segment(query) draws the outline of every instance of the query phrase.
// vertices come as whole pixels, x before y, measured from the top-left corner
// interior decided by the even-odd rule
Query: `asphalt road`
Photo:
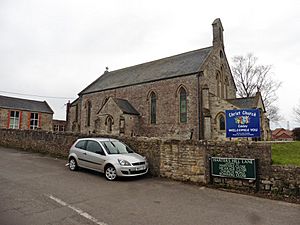
[[[86,170],[81,170],[77,172],[71,172],[65,165],[67,161],[52,158],[33,153],[29,153],[0,147],[0,225],[52,225],[56,224],[71,225],[83,224],[114,225],[169,225],[186,224],[201,225],[246,225],[250,224],[273,225],[300,225],[300,205],[242,195],[215,190],[197,186],[179,183],[158,178],[143,177],[138,179],[124,179],[114,182],[106,181],[103,175]]]

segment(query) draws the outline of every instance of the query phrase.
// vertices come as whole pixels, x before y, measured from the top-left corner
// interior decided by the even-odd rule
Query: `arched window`
[[[123,133],[124,135],[125,131],[125,118],[122,116],[120,116],[119,125],[120,133]]]
[[[225,96],[225,95],[224,91],[225,93],[225,79],[224,68],[225,67],[221,66],[221,79],[220,77],[221,84],[221,88],[220,93],[221,91],[221,96],[220,96],[223,100]]]
[[[92,105],[90,101],[88,101],[87,104],[87,126],[90,126],[91,118],[91,111]]]
[[[151,92],[150,97],[150,120],[151,124],[156,124],[156,104],[157,98],[155,93],[153,92]]]
[[[221,96],[220,96],[223,100],[224,98],[224,77],[222,72],[221,77],[221,83],[220,81],[221,85],[221,88],[220,93],[221,91]]]
[[[187,121],[187,95],[186,90],[182,87],[181,87],[179,92],[180,94],[180,122],[182,123],[186,123]]]
[[[229,85],[227,77],[225,79],[224,87],[225,95],[225,99],[229,98],[228,97],[228,85]]]
[[[113,118],[110,116],[108,116],[106,120],[107,130],[110,134],[112,132]]]
[[[218,71],[216,77],[217,83],[217,88],[216,86],[217,92],[217,97],[220,97],[221,81],[220,73]]]
[[[219,129],[220,131],[224,131],[225,129],[225,120],[224,115],[220,115],[219,118]]]

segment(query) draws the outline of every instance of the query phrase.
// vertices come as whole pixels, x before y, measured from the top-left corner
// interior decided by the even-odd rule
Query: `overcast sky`
[[[273,65],[272,74],[275,80],[282,81],[282,86],[277,93],[279,97],[278,104],[284,120],[279,124],[286,128],[288,120],[291,128],[300,125],[295,123],[292,109],[300,100],[300,0],[270,1],[266,0],[238,1],[230,0],[224,1],[199,1],[153,0],[149,1],[139,0],[113,0],[109,1],[95,0],[23,0],[0,0],[0,95],[47,101],[55,112],[54,119],[65,119],[65,104],[68,100],[73,101],[79,92],[101,75],[107,65],[110,71],[212,45],[212,23],[215,18],[220,18],[224,28],[225,51],[230,64],[233,56],[238,55],[244,55],[250,52],[259,58],[259,63]],[[20,93],[25,95],[14,94]]]

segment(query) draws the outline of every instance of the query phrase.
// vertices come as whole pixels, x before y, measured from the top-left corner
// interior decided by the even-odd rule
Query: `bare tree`
[[[296,122],[300,123],[300,100],[299,103],[296,107],[293,108],[295,116],[295,118]]]
[[[233,63],[232,70],[236,85],[237,89],[237,93],[238,97],[250,97],[255,96],[256,92],[259,91],[261,92],[264,103],[267,113],[269,119],[274,122],[278,122],[281,118],[279,114],[279,108],[274,104],[278,98],[276,94],[277,89],[281,86],[281,82],[274,80],[271,75],[271,65],[261,65],[257,63],[258,58],[254,56],[250,53],[245,56],[235,56],[233,59]]]

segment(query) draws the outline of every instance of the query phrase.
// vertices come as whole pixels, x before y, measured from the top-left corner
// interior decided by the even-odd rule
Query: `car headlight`
[[[118,159],[119,164],[123,166],[131,166],[131,164],[127,161],[122,159]]]

